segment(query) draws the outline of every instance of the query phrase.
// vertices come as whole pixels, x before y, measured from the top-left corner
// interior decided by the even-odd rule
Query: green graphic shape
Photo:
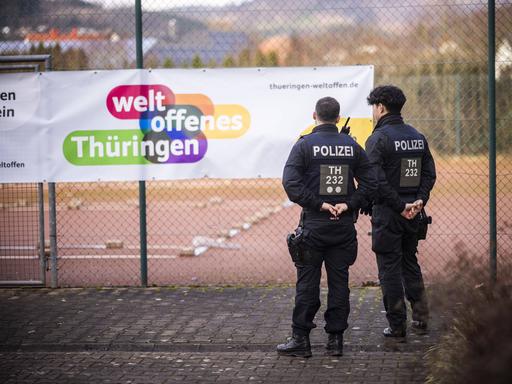
[[[124,165],[151,164],[141,153],[141,143],[145,137],[139,129],[134,130],[94,130],[90,131],[86,130],[71,132],[65,139],[63,143],[63,153],[68,162],[72,164],[81,166],[102,165]],[[91,153],[91,144],[95,142],[93,153]],[[109,155],[107,149],[110,149],[110,154],[114,153],[116,155]],[[79,151],[80,145],[82,150],[81,157]],[[103,148],[103,152],[98,148]],[[134,152],[134,147],[138,148]]]

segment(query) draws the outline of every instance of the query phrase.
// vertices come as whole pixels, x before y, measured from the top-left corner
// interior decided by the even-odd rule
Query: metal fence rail
[[[493,229],[496,222],[497,270],[511,259],[512,223],[505,209],[492,210],[512,203],[512,102],[508,95],[512,85],[512,1],[451,0],[433,1],[392,0],[326,1],[251,0],[210,7],[203,2],[142,1],[140,17],[132,3],[122,1],[54,2],[39,0],[22,7],[20,2],[6,1],[4,6],[10,15],[0,15],[0,55],[51,54],[54,70],[198,67],[375,65],[375,84],[393,83],[401,87],[409,98],[403,112],[406,120],[427,135],[436,160],[439,178],[427,208],[434,221],[427,240],[420,245],[419,257],[426,279],[431,282],[448,273],[460,273],[458,263],[488,263],[493,254]],[[51,266],[58,269],[57,286],[223,284],[293,283],[296,274],[285,249],[284,237],[297,223],[299,209],[288,202],[278,179],[215,180],[202,179],[170,182],[66,183],[56,184],[55,261]],[[369,219],[363,216],[358,222],[359,256],[350,273],[354,285],[377,282],[376,264],[371,248]],[[14,234],[0,237],[0,246],[22,246],[23,225],[12,224],[25,219],[16,208],[8,205],[7,189],[21,196],[26,186],[5,184],[0,195],[2,227]],[[496,206],[493,202],[493,145],[496,149]],[[490,28],[488,8],[495,10],[495,36]],[[489,49],[495,61],[495,76],[489,77]],[[4,260],[0,264],[0,281],[10,272]],[[495,135],[489,118],[495,106]],[[495,84],[495,101],[487,95]],[[147,253],[147,279],[143,270]]]

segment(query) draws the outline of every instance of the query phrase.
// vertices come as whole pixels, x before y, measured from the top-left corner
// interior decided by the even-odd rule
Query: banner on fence
[[[182,179],[207,177],[230,178],[281,177],[283,167],[290,149],[301,133],[312,129],[312,115],[316,101],[325,95],[337,98],[341,105],[341,124],[350,116],[351,132],[362,146],[372,129],[371,109],[365,100],[373,85],[373,66],[348,66],[309,68],[184,69],[92,71],[5,74],[0,76],[0,182],[82,181]]]

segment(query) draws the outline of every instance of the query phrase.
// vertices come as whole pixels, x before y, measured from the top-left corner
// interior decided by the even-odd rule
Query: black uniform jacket
[[[301,137],[293,147],[284,168],[282,183],[289,199],[303,207],[305,212],[319,212],[323,202],[333,204],[346,203],[350,210],[357,211],[367,199],[371,199],[377,190],[377,180],[366,154],[360,145],[351,137],[344,133],[339,133],[335,124],[323,124],[314,128],[311,134]],[[357,189],[354,182],[354,177],[357,181]]]
[[[435,164],[425,137],[410,125],[405,124],[400,114],[387,114],[380,119],[373,132],[366,142],[366,151],[371,164],[375,169],[378,180],[378,195],[374,203],[387,205],[396,212],[402,212],[405,208],[405,204],[421,199],[426,205],[435,182],[436,176]]]

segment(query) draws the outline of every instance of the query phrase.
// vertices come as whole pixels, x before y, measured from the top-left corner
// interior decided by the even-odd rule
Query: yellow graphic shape
[[[368,118],[352,118],[352,116],[348,124],[350,128],[350,135],[364,148],[366,140],[370,135],[373,129],[373,120]],[[312,132],[315,126],[313,123],[300,133],[300,136],[306,135]],[[344,124],[345,124],[346,118],[341,118],[339,123],[337,125],[340,131]]]
[[[250,126],[251,119],[248,111],[244,106],[233,104],[220,104],[215,106],[215,112],[213,116],[213,122],[207,125],[203,132],[208,139],[231,139],[240,137],[246,133]]]

